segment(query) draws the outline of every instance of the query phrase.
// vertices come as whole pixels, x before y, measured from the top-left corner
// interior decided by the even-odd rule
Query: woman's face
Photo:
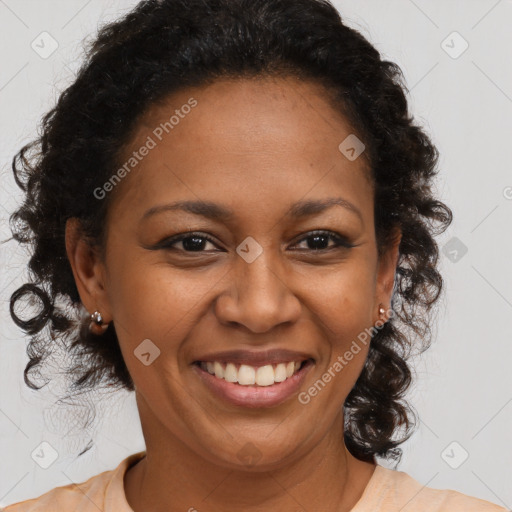
[[[81,272],[79,259],[73,265],[82,300],[89,311],[100,310],[107,322],[113,320],[126,364],[136,386],[137,401],[147,445],[156,439],[175,440],[208,461],[230,468],[256,461],[263,469],[300,456],[327,437],[341,439],[343,428],[343,404],[361,371],[369,348],[358,336],[377,322],[379,302],[388,310],[396,263],[397,244],[378,261],[374,227],[373,191],[366,177],[364,155],[348,159],[338,146],[352,133],[350,125],[329,105],[320,86],[290,78],[253,80],[219,80],[212,85],[179,92],[146,113],[124,155],[128,170],[115,187],[107,221],[108,232],[105,262],[96,260],[89,273]],[[272,378],[282,379],[290,361],[310,361],[292,377],[271,386]],[[201,362],[209,361],[216,372],[230,362],[225,379],[211,375]],[[225,380],[257,378],[261,385],[249,386]],[[182,209],[169,205],[183,201],[209,204]],[[170,238],[188,231],[195,233],[187,239],[170,242]],[[316,230],[328,231],[315,239]],[[330,201],[332,206],[313,206]]]

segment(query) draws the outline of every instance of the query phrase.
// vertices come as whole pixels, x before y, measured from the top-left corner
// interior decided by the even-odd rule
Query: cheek
[[[218,272],[207,273],[173,268],[170,264],[149,262],[143,258],[123,257],[123,251],[117,251],[109,257],[115,263],[110,266],[108,287],[109,299],[120,341],[124,345],[134,348],[145,339],[151,339],[160,348],[167,345],[173,340],[181,340],[196,322],[204,307],[204,298],[211,286],[221,278],[222,274]]]
[[[335,337],[337,345],[345,343],[348,337],[358,334],[360,330],[370,326],[375,317],[373,306],[375,287],[374,279],[367,265],[362,261],[333,270],[328,275],[324,275],[319,279],[315,279],[316,283],[311,282],[307,292],[309,296],[315,303],[315,310],[327,328],[329,335]]]
[[[151,401],[173,401],[172,394],[167,395],[162,383],[168,380],[172,382],[179,373],[179,357],[180,348],[193,326],[197,321],[197,307],[202,295],[200,286],[192,286],[176,271],[172,272],[162,265],[129,265],[119,266],[112,274],[110,291],[112,296],[112,312],[115,319],[115,326],[124,360],[138,390],[145,396],[152,396]]]
[[[362,262],[332,273],[328,279],[322,279],[322,284],[316,295],[317,299],[315,309],[323,329],[326,350],[321,352],[326,356],[320,362],[319,366],[325,381],[333,382],[330,392],[346,396],[356,381],[365,363],[371,339],[372,327],[375,316],[373,302],[375,290],[372,274]]]

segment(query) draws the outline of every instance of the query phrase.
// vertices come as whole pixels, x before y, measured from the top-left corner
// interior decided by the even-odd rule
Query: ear
[[[89,313],[99,310],[106,324],[112,320],[110,308],[105,286],[106,282],[105,278],[106,274],[105,266],[100,257],[99,251],[89,243],[83,233],[79,219],[75,218],[71,218],[66,221],[65,236],[65,241],[67,256],[71,265],[75,281],[82,303]]]
[[[399,247],[402,236],[400,228],[395,228],[391,241],[385,251],[381,256],[378,263],[378,267],[374,303],[374,311],[378,311],[379,304],[382,304],[387,311],[390,307],[394,284],[396,271],[399,255]],[[375,322],[380,318],[378,313]],[[388,318],[387,314],[384,318]]]

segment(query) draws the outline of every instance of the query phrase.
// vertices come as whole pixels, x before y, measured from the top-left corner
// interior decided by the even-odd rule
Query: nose
[[[217,317],[221,323],[242,325],[254,333],[264,333],[281,324],[297,322],[302,308],[300,301],[287,282],[283,271],[279,272],[279,266],[270,262],[264,252],[250,264],[240,258],[236,262],[232,270],[226,277],[229,281],[228,289],[216,299],[215,310]]]

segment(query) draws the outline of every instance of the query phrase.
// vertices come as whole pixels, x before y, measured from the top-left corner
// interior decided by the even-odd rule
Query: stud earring
[[[378,309],[379,315],[379,322],[380,322],[384,324],[389,320],[385,317],[385,311],[386,313],[385,307],[384,309],[383,304],[379,304],[379,311]]]
[[[100,335],[104,333],[108,327],[108,323],[103,323],[103,317],[99,311],[95,311],[94,313],[89,316],[91,321],[89,327],[89,331],[96,335]]]

